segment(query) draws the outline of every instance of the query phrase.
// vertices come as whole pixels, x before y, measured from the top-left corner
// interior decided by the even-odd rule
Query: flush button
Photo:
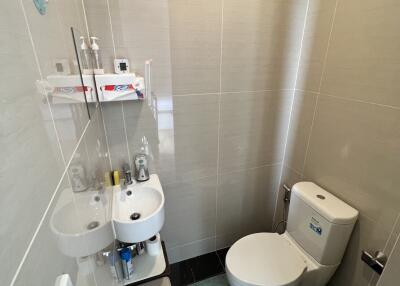
[[[322,200],[326,199],[325,198],[325,196],[319,194],[317,195],[316,196],[316,197]]]

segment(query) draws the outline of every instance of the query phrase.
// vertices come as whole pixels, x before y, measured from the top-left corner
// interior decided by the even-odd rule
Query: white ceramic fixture
[[[110,199],[107,192],[101,193],[90,191],[79,193],[75,193],[70,189],[65,189],[57,202],[50,219],[50,226],[52,231],[56,238],[59,249],[65,255],[72,257],[81,257],[91,255],[96,253],[104,248],[114,241],[114,237],[111,224],[108,204],[110,204]]]
[[[145,241],[158,233],[161,229],[164,223],[165,217],[165,212],[164,207],[165,201],[164,194],[158,176],[153,173],[148,181],[132,184],[123,189],[119,187],[114,188],[113,199],[112,218],[117,240],[131,243]]]
[[[318,186],[311,182],[301,182],[293,185],[289,211],[287,230],[282,236],[275,233],[259,233],[246,236],[235,243],[228,252],[225,260],[227,276],[231,286],[253,286],[257,285],[274,286],[319,286],[326,285],[340,263],[359,212],[353,208]]]

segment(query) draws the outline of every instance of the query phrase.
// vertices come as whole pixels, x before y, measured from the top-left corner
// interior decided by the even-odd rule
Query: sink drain
[[[140,213],[135,213],[137,212],[133,213],[130,217],[131,220],[138,220],[140,217],[141,216]]]
[[[128,191],[125,193],[129,196],[132,195],[132,191],[128,190],[130,191]]]
[[[90,230],[97,228],[100,224],[98,221],[94,221],[90,222],[87,226],[87,229]]]

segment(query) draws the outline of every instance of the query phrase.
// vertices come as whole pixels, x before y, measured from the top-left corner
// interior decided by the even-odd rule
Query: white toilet
[[[293,185],[287,227],[287,231],[281,235],[274,233],[258,233],[249,235],[237,241],[228,251],[225,262],[227,276],[231,286],[319,286],[326,285],[340,263],[359,212],[312,182],[301,182]]]

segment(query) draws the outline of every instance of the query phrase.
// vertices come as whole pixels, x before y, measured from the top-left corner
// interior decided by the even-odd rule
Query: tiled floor
[[[191,286],[229,286],[229,284],[225,274],[219,274],[221,275],[214,276],[204,280],[191,284]]]
[[[203,285],[201,286],[210,285],[228,285],[224,272],[225,274],[224,264],[226,255],[228,248],[220,250],[183,261],[171,265],[171,273],[170,278],[172,286],[181,286],[193,284],[194,285]]]

